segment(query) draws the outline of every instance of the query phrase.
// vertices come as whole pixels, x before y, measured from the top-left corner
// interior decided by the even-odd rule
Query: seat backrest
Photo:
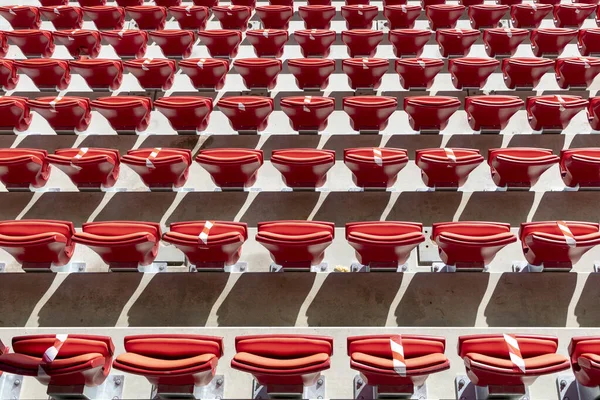
[[[26,236],[44,233],[56,232],[62,234],[69,240],[75,232],[73,223],[68,221],[48,220],[31,219],[31,220],[0,221],[0,235],[17,237],[22,236]]]
[[[390,338],[396,335],[368,335],[362,336],[348,337],[347,344],[348,354],[350,357],[353,353],[358,352],[378,357],[387,358],[392,358],[392,351],[390,342]],[[404,356],[410,358],[419,357],[437,353],[444,353],[445,349],[445,338],[441,337],[418,335],[401,335],[404,352]]]
[[[261,356],[281,359],[296,358],[310,356],[315,354],[324,353],[328,354],[329,356],[333,355],[333,338],[322,336],[298,335],[276,335],[237,336],[235,340],[237,352],[246,352]]]
[[[134,335],[125,337],[125,351],[140,354],[148,357],[164,359],[174,359],[189,358],[204,354],[213,354],[217,357],[223,356],[223,339],[220,337],[215,337],[199,335],[173,334],[169,335],[157,334],[159,335]]]
[[[458,349],[458,353],[462,359],[469,353],[477,353],[493,357],[505,359],[510,359],[508,346],[503,336],[499,334],[485,334],[481,335],[471,335],[459,337]],[[515,335],[518,342],[521,353],[524,358],[536,357],[537,356],[556,353],[558,345],[558,341],[557,337],[537,335]]]
[[[159,240],[161,236],[160,224],[152,222],[126,221],[108,221],[106,222],[94,222],[84,223],[82,227],[84,232],[101,236],[118,236],[136,233],[145,232],[152,234]]]
[[[91,335],[81,335],[77,334],[68,336],[66,341],[59,351],[57,358],[68,358],[91,353],[98,353],[108,357],[114,355],[114,347],[111,337]],[[13,349],[15,353],[23,354],[35,357],[41,357],[47,349],[55,344],[56,339],[56,335],[30,335],[14,337],[12,341]]]

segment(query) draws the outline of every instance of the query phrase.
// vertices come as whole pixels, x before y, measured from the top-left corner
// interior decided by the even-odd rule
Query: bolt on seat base
[[[123,391],[124,375],[109,375],[102,385],[94,387],[87,387],[83,385],[69,386],[48,386],[47,394],[51,400],[73,400],[77,399],[88,400],[106,400],[121,399]]]

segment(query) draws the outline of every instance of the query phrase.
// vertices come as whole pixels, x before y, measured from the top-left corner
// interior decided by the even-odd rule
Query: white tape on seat
[[[185,9],[187,16],[191,16],[191,9],[193,6],[193,4],[191,4],[186,7],[185,8]]]
[[[401,9],[403,13],[407,13],[407,10],[406,5],[402,4],[401,7]]]
[[[514,366],[516,367],[524,373],[526,372],[525,362],[522,356],[519,346],[518,342],[515,335],[503,334],[504,339],[507,345],[510,359]]]
[[[146,66],[152,62],[153,58],[145,58],[141,66],[142,70],[147,71],[150,69]]]
[[[263,34],[264,37],[267,38],[269,37],[269,29],[264,29],[262,34]]]
[[[153,162],[155,160],[162,148],[154,148],[154,149],[151,153],[146,160],[146,167],[151,169],[155,169],[156,168]]]
[[[380,148],[373,148],[374,157],[374,161],[377,165],[381,167],[383,164],[382,152]]]
[[[52,112],[57,112],[56,109],[56,104],[64,97],[60,96],[58,96],[53,99],[53,100],[49,102],[50,110]]]
[[[206,59],[205,58],[201,58],[197,63],[197,66],[201,69],[205,68],[204,67],[204,63],[206,62]]]
[[[406,363],[404,355],[404,350],[401,335],[395,335],[390,338],[390,345],[392,354],[393,366],[395,372],[402,377],[406,377]]]
[[[309,39],[311,40],[315,40],[315,37],[313,36],[314,32],[315,34],[317,30],[315,29],[311,29],[310,33],[309,34]]]
[[[55,336],[55,340],[52,346],[46,349],[42,357],[42,361],[40,363],[38,367],[38,376],[47,376],[44,366],[51,364],[55,359],[59,353],[60,350],[68,338],[68,334],[58,334]]]
[[[85,148],[80,148],[78,153],[72,158],[71,163],[71,167],[72,167],[81,171],[82,167],[78,166],[73,163],[74,161],[82,159],[84,155],[88,152],[89,148],[83,147]]]
[[[17,15],[15,11],[14,11],[12,7],[10,7],[8,11],[9,11],[9,13],[15,16]]]
[[[305,96],[304,99],[303,111],[306,112],[310,112],[310,110],[306,105],[306,104],[310,104],[312,99],[312,96]]]
[[[565,101],[561,95],[556,95],[556,99],[558,100],[559,104],[559,108],[560,112],[563,112],[567,109],[564,107]]]
[[[204,225],[203,229],[199,235],[199,240],[203,242],[205,245],[208,244],[208,239],[210,230],[214,225],[215,224],[211,221],[206,221]]]
[[[420,67],[424,69],[426,67],[426,63],[422,60],[421,59],[417,59],[417,63]]]
[[[56,15],[60,15],[60,12],[58,8],[56,6],[53,10],[53,11]]]
[[[445,153],[447,158],[454,162],[458,161],[457,160],[456,156],[453,150],[454,149],[448,148],[444,148]]]
[[[368,62],[369,64],[369,59],[367,58],[362,58],[362,68],[366,70],[369,69]]]
[[[570,247],[576,247],[576,240],[574,235],[570,229],[564,221],[557,221],[557,225],[564,237],[566,244]]]
[[[245,105],[242,103],[238,103],[237,107],[238,107],[239,110],[244,111],[245,111]]]

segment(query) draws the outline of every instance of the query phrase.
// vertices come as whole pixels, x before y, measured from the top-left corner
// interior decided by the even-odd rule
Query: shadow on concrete
[[[7,273],[1,275],[0,282],[0,327],[24,327],[32,312],[39,301],[49,288],[56,277],[55,274],[47,273],[32,274],[14,273]]]
[[[344,227],[347,222],[362,221],[379,221],[388,203],[391,196],[390,192],[330,192],[315,215],[314,219],[321,221],[329,221],[334,222],[337,227]]]
[[[460,192],[401,192],[386,220],[411,221],[422,222],[424,226],[430,226],[435,222],[444,222],[452,220],[460,204],[463,194]]]
[[[101,202],[106,193],[98,192],[90,192],[86,193],[72,192],[48,192],[43,194],[38,200],[26,213],[23,218],[26,219],[50,219],[72,221],[78,227],[88,220],[91,215]],[[132,209],[128,209],[126,214],[122,216],[129,216]],[[129,206],[122,205],[123,212]],[[125,217],[113,219],[130,219]]]
[[[526,221],[534,201],[535,192],[473,192],[470,197],[458,220],[463,221],[487,221],[504,222],[509,223],[513,226],[519,226],[521,222]]]
[[[176,196],[176,192],[157,192],[153,193],[141,192],[120,192],[115,194],[98,215],[94,221],[129,220],[138,221],[159,222],[173,202]]]
[[[191,193],[187,193],[168,218],[167,223],[182,221],[207,220],[216,220],[233,221],[235,217],[244,204],[248,196],[247,192],[195,192]]]
[[[262,221],[287,220],[307,220],[318,201],[320,193],[316,192],[260,192],[250,205],[240,220],[253,227]]]
[[[598,192],[587,192],[583,191],[581,192],[545,192],[531,221],[560,220],[585,221],[596,221],[600,220],[600,207],[598,207]]]
[[[593,273],[588,275],[586,282],[582,290],[574,311],[578,324],[582,327],[600,327],[600,307],[598,307],[598,301],[600,298],[600,274]]]

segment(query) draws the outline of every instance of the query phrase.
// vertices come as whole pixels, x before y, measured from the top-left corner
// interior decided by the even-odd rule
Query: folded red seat
[[[200,58],[202,59],[185,59],[180,61],[178,67],[189,77],[194,88],[199,89],[209,89],[220,90],[224,85],[227,73],[229,70],[229,63],[227,60],[210,58],[208,59]]]
[[[222,269],[226,266],[235,265],[240,258],[242,246],[248,237],[247,223],[223,221],[190,221],[170,223],[170,230],[163,235],[163,241],[172,244],[184,253],[189,263],[198,269]]]
[[[388,22],[389,30],[413,28],[417,19],[420,15],[422,10],[419,5],[413,5],[399,4],[397,5],[386,5],[384,8],[384,16]]]
[[[97,111],[104,117],[105,117],[113,129],[118,132],[125,131],[132,131],[141,132],[146,130],[149,124],[152,106],[152,102],[149,97],[139,96],[113,96],[111,97],[101,97],[94,100],[91,103],[93,110]]]
[[[578,336],[572,338],[571,342],[568,349],[573,371],[578,384],[588,387],[596,387],[600,386],[600,366],[598,363],[598,358],[600,354],[600,338],[596,336]]]
[[[274,103],[272,98],[257,96],[232,96],[221,98],[217,103],[220,110],[228,119],[233,130],[240,131],[261,131],[265,130],[268,124],[268,117],[273,111],[274,107]]]
[[[173,84],[176,67],[175,60],[152,58],[146,58],[144,59],[136,59],[122,62],[125,68],[125,71],[130,73],[136,77],[141,87],[146,90],[150,89],[167,90],[171,88]]]
[[[320,264],[323,260],[326,248],[332,243],[334,236],[334,223],[330,222],[291,220],[259,222],[256,237],[256,241],[263,245],[270,253],[275,264],[279,265],[284,269],[290,269],[308,271],[311,266]]]
[[[258,88],[265,88],[269,90],[274,89],[277,83],[277,78],[282,69],[282,60],[261,58],[244,58],[234,60],[233,65],[242,78],[245,86],[249,89]]]
[[[320,131],[325,130],[327,126],[328,118],[335,109],[335,99],[331,97],[307,96],[295,96],[291,97],[283,97],[280,101],[280,108],[288,117],[290,121],[290,125],[293,130],[301,132],[306,131]]]
[[[488,78],[497,68],[501,64],[497,59],[490,58],[463,57],[465,58],[460,58],[450,59],[448,62],[448,69],[451,75],[452,83],[457,89],[470,88],[480,89],[484,87]]]
[[[564,130],[575,115],[586,108],[589,104],[588,100],[584,99],[579,96],[565,95],[544,95],[540,96],[531,96],[527,98],[526,104],[527,114],[530,125],[534,131],[548,130]]]
[[[493,28],[489,29],[485,29],[483,35],[483,41],[485,45],[485,49],[488,56],[493,57],[497,55],[502,56],[513,56],[516,52],[518,47],[529,35],[528,30],[516,28]]]
[[[51,21],[55,29],[59,30],[74,29],[81,29],[83,22],[83,12],[81,8],[74,6],[63,5],[59,6],[41,7],[39,9],[40,14],[47,20]]]
[[[26,130],[29,128],[33,115],[31,114],[27,98],[14,96],[0,96],[0,131],[13,131],[13,130],[21,132]]]
[[[350,30],[355,29],[372,29],[373,20],[378,16],[378,6],[372,5],[356,4],[358,5],[343,5],[341,8],[341,15],[346,21],[346,28]]]
[[[350,118],[350,123],[353,130],[358,131],[382,131],[387,127],[389,118],[393,114],[397,107],[397,98],[385,96],[352,96],[343,98],[343,110],[347,113]]]
[[[370,88],[375,89],[379,88],[383,75],[387,72],[389,65],[389,61],[386,59],[374,58],[351,58],[342,60],[342,70],[348,77],[348,82],[350,87],[355,90],[359,88]]]
[[[192,54],[192,50],[195,40],[194,32],[190,30],[157,30],[148,32],[149,37],[160,47],[164,56],[168,58],[187,58]]]
[[[82,7],[85,16],[94,22],[95,25],[98,30],[120,30],[124,28],[125,12],[124,8],[117,6],[112,6],[98,5],[96,6],[87,6]]]
[[[113,187],[117,180],[119,175],[120,165],[120,156],[118,150],[101,148],[84,148],[72,148],[56,149],[54,154],[50,154],[47,158],[48,162],[64,172],[79,189],[92,188],[108,188]]]
[[[434,5],[430,5],[426,7],[426,16],[429,21],[430,30],[435,30],[443,28],[454,28],[456,25],[459,18],[461,17],[465,10],[465,6],[456,4],[438,4]]]
[[[238,336],[235,340],[237,352],[231,362],[231,368],[252,374],[257,383],[266,387],[268,393],[293,393],[301,396],[304,388],[316,385],[321,376],[321,372],[330,368],[330,358],[333,354],[333,338],[322,336],[284,334],[275,334],[273,335],[260,335]]]
[[[508,124],[511,117],[524,106],[524,101],[517,96],[503,95],[481,95],[477,96],[468,96],[465,100],[465,109],[469,124],[474,131],[498,132],[504,129]]]
[[[555,27],[564,28],[570,27],[575,28],[581,28],[584,22],[597,8],[597,4],[572,3],[574,4],[555,4],[553,14]]]
[[[566,186],[571,187],[587,187],[596,188],[600,187],[600,148],[578,148],[574,149],[561,150],[559,167],[560,167],[561,176]]]
[[[542,57],[546,55],[559,56],[563,51],[568,43],[578,36],[578,29],[560,28],[540,28],[532,30],[531,35],[531,47],[533,52],[536,57]]]
[[[102,37],[100,32],[95,30],[88,30],[77,29],[69,31],[54,31],[53,34],[54,43],[58,45],[62,45],[66,47],[72,57],[79,58],[82,56],[87,56],[91,58],[95,58],[98,56],[101,49],[101,41]]]
[[[41,59],[35,59],[15,60],[14,64],[17,68],[20,74],[30,77],[34,84],[41,90],[53,90],[60,91],[68,88],[71,78],[68,61],[55,59],[43,58]]]
[[[535,3],[532,4],[528,3],[511,5],[511,22],[515,28],[538,28],[545,17],[553,10],[553,6],[549,4]]]
[[[256,30],[250,30],[246,32],[246,39],[253,47],[256,57],[271,57],[280,58],[283,54],[285,45],[289,38],[288,30],[261,29]]]
[[[271,162],[276,169],[281,173],[284,183],[289,187],[294,188],[317,188],[321,187],[326,183],[327,173],[335,164],[335,151],[331,150],[326,150],[302,148],[295,148],[293,149],[287,149],[273,150],[271,158]]]
[[[502,70],[505,83],[508,89],[523,88],[531,88],[536,87],[543,76],[547,72],[554,66],[554,60],[543,58],[512,57],[502,60]]]
[[[586,29],[580,29],[578,35],[578,48],[581,55],[583,56],[600,55],[600,28],[590,28]]]
[[[377,47],[383,39],[383,31],[364,29],[355,29],[353,30],[347,30],[342,32],[341,36],[342,40],[347,47],[348,55],[353,58],[358,57],[366,57],[370,58],[374,57],[377,51]]]
[[[326,58],[329,54],[331,45],[336,41],[336,32],[331,30],[315,29],[309,29],[305,30],[298,30],[294,31],[294,38],[301,49],[302,57],[319,57]]]
[[[268,29],[278,29],[287,30],[289,27],[289,23],[294,13],[292,6],[276,5],[265,5],[256,7],[256,13],[262,23],[263,28]]]
[[[52,96],[50,97],[40,97],[28,100],[28,104],[31,111],[35,111],[42,116],[55,131],[59,132],[63,131],[72,132],[82,132],[86,130],[91,121],[91,108],[89,98],[72,96]]]
[[[55,46],[52,36],[52,32],[44,30],[25,29],[27,30],[22,30],[4,31],[4,35],[7,37],[9,43],[17,46],[26,57],[41,57],[48,58],[52,56]]]
[[[492,179],[496,185],[500,187],[519,188],[529,188],[535,185],[543,173],[555,164],[559,163],[559,157],[553,154],[552,150],[548,149],[517,147],[499,148],[489,149],[488,154],[488,163],[490,167]]]
[[[187,180],[190,166],[192,159],[191,151],[184,149],[162,148],[141,148],[143,149],[128,150],[127,155],[122,156],[122,162],[126,164],[138,174],[144,183],[151,188],[178,188],[183,186]]]
[[[75,243],[85,245],[98,254],[111,270],[133,270],[140,266],[151,265],[157,256],[161,235],[160,223],[151,222],[127,221],[105,221],[103,222],[87,222],[82,225],[82,232],[75,233],[72,238]]]
[[[394,148],[374,148],[366,147],[364,148],[350,148],[344,149],[344,162],[353,174],[352,178],[356,186],[364,188],[388,188],[394,185],[397,179],[397,175],[407,164],[409,160],[406,150]]]
[[[176,19],[181,29],[186,30],[205,30],[210,13],[209,7],[195,5],[189,6],[178,6],[170,6],[168,9],[169,13]]]
[[[593,97],[589,99],[589,105],[587,110],[588,120],[593,130],[600,131],[600,97]]]
[[[406,56],[413,57],[420,57],[423,51],[425,45],[431,39],[431,31],[424,29],[396,29],[394,30],[390,30],[388,36],[390,42],[393,46],[394,55],[399,58]]]
[[[154,103],[154,108],[165,116],[168,120],[173,129],[179,132],[201,132],[206,129],[210,120],[210,114],[213,108],[213,103],[212,98],[196,96],[170,96],[157,99]]]
[[[429,89],[433,84],[435,77],[444,68],[444,61],[440,59],[426,58],[406,58],[404,59],[397,59],[395,65],[395,69],[399,76],[400,84],[404,89],[409,90],[418,88],[421,89]]]
[[[331,21],[336,16],[336,10],[334,6],[328,5],[304,5],[298,7],[298,13],[300,17],[304,22],[305,29],[330,29]]]
[[[149,5],[137,5],[133,6],[127,6],[125,10],[128,15],[135,21],[140,30],[159,30],[164,29],[166,20],[166,8],[164,7]]]
[[[0,32],[0,58],[1,58],[5,57],[8,51],[9,47],[8,48],[8,43],[6,35],[2,32]]]
[[[102,39],[112,46],[117,55],[122,58],[142,58],[146,53],[148,38],[148,34],[146,31],[138,30],[121,30],[119,31],[106,31],[102,32]]]
[[[196,33],[201,42],[206,46],[211,57],[216,57],[233,58],[237,55],[239,46],[242,41],[242,33],[238,30],[204,30]]]
[[[502,19],[503,19],[510,8],[508,5],[494,4],[482,4],[478,5],[469,6],[468,14],[471,26],[474,29],[489,28],[493,28],[497,27]]]
[[[19,81],[19,76],[17,72],[17,68],[13,60],[0,59],[0,85],[4,91],[14,90],[16,86]]]
[[[430,148],[428,149],[421,149],[416,151],[415,163],[421,170],[421,176],[426,186],[434,188],[457,188],[463,186],[471,172],[485,160],[478,150],[461,148]]]
[[[0,181],[9,189],[26,189],[43,187],[46,183],[49,177],[51,169],[47,159],[47,151],[39,149],[17,148],[0,149]]]
[[[410,96],[404,98],[404,110],[408,115],[411,128],[416,131],[440,131],[445,129],[451,116],[460,108],[461,104],[460,100],[456,97],[444,96]]]
[[[258,169],[263,165],[264,159],[262,150],[235,148],[221,148],[219,149],[211,149],[201,150],[196,157],[196,162],[210,174],[212,179],[216,186],[223,188],[244,188],[252,186],[256,181]]]
[[[436,32],[436,39],[442,57],[449,57],[453,56],[466,57],[470,51],[471,47],[477,40],[480,34],[479,30],[469,29],[461,29],[457,28],[455,29],[441,29]]]
[[[335,70],[335,60],[320,58],[299,58],[297,59],[288,59],[288,70],[295,78],[297,86],[301,89],[312,88],[325,89],[329,82],[329,77]]]
[[[506,246],[518,240],[510,230],[510,224],[494,222],[471,221],[451,222],[433,223],[431,238],[437,245],[440,257],[444,264],[455,267],[457,271],[474,270],[480,271],[492,262],[498,252]]]
[[[69,61],[71,73],[82,76],[91,89],[108,89],[115,90],[119,88],[122,82],[123,72],[123,63],[119,60],[95,59],[81,59]]]
[[[563,89],[567,89],[571,87],[588,88],[592,83],[595,78],[600,72],[600,58],[592,57],[568,57],[566,58],[560,58],[556,59],[555,68],[555,74],[558,85]]]
[[[558,346],[558,338],[550,336],[517,334],[479,334],[459,336],[458,351],[459,355],[464,361],[468,377],[473,384],[479,386],[499,386],[511,393],[524,391],[524,386],[531,384],[540,376],[554,373],[568,369],[570,365],[568,357],[556,354]],[[511,387],[517,387],[511,391]]]
[[[11,26],[14,30],[25,29],[40,29],[41,24],[39,9],[35,6],[23,5],[10,5],[8,6],[0,6],[0,14]]]
[[[252,14],[252,8],[242,5],[230,5],[228,6],[216,6],[212,8],[213,15],[219,20],[222,29],[229,30],[234,30],[245,31],[248,26],[248,22]]]

